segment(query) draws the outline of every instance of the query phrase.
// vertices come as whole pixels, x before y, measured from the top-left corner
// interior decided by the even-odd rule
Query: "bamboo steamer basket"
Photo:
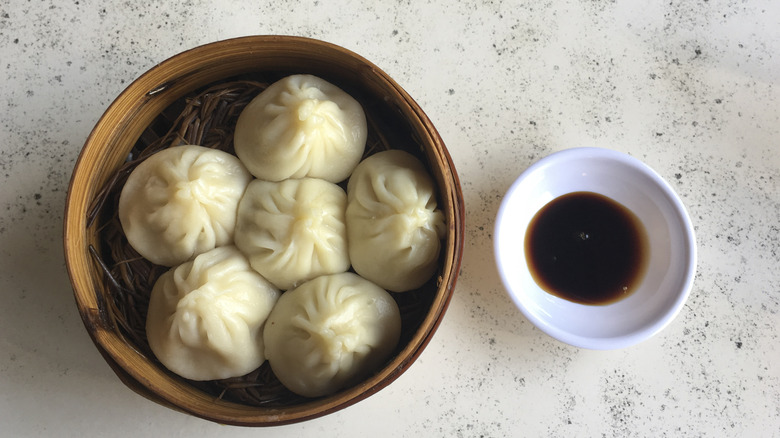
[[[453,293],[462,255],[464,234],[464,208],[460,183],[449,153],[431,121],[407,92],[377,66],[349,50],[318,40],[287,36],[251,36],[216,42],[185,51],[155,66],[128,86],[107,109],[87,139],[74,168],[67,197],[64,228],[65,259],[77,306],[87,331],[104,359],[122,382],[137,393],[164,406],[217,423],[247,426],[270,426],[299,422],[335,412],[364,399],[390,384],[409,368],[427,345],[442,319]],[[163,112],[195,91],[230,78],[264,73],[283,74],[307,73],[317,75],[345,89],[363,103],[398,121],[416,142],[411,151],[426,164],[437,185],[439,206],[446,218],[448,229],[442,244],[439,270],[424,292],[429,298],[414,328],[383,368],[356,385],[329,396],[280,405],[254,406],[216,396],[171,373],[123,333],[117,320],[123,318],[111,304],[114,299],[100,260],[104,247],[100,219],[90,221],[90,207],[103,188],[127,159],[130,152],[150,125],[158,122]],[[377,130],[398,130],[379,124]]]

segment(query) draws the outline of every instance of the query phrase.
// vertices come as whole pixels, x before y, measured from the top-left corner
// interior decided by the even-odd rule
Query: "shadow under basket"
[[[390,77],[367,60],[343,48],[317,40],[285,36],[252,36],[217,42],[189,50],[160,63],[137,79],[110,105],[89,136],[78,159],[70,183],[65,213],[64,240],[66,262],[79,312],[87,330],[103,357],[125,385],[161,405],[218,423],[248,426],[270,426],[298,422],[335,412],[368,397],[394,381],[415,361],[436,331],[453,293],[463,251],[464,209],[459,179],[447,150],[435,128],[416,102]],[[127,244],[116,216],[116,207],[123,182],[134,166],[156,150],[183,143],[198,144],[232,152],[232,130],[241,108],[267,85],[289,74],[314,74],[344,89],[362,104],[370,126],[366,155],[388,148],[406,150],[422,160],[437,184],[437,201],[449,227],[442,243],[438,270],[434,277],[418,290],[394,295],[402,314],[402,336],[398,348],[383,367],[355,385],[329,396],[309,399],[292,394],[279,383],[266,363],[254,372],[240,378],[209,382],[195,382],[176,376],[159,363],[149,349],[144,330],[147,299],[156,278],[168,269],[141,259]]]

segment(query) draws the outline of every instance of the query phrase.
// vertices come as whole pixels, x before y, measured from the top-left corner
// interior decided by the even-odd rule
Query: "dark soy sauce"
[[[605,196],[590,192],[574,192],[556,198],[542,208],[531,221],[525,237],[525,254],[534,280],[547,292],[564,299],[582,304],[601,305],[615,302],[629,295],[640,282],[647,264],[648,248],[646,232],[638,218],[624,206]]]

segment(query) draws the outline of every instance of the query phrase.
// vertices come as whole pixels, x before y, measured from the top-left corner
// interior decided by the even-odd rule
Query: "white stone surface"
[[[175,0],[164,2],[69,0],[3,0],[0,9],[0,436],[182,436],[345,437],[390,436],[493,437],[516,436],[585,437],[780,436],[780,2],[721,0],[400,1],[310,0],[291,2]],[[440,131],[460,174],[467,212],[467,237],[461,275],[448,312],[431,344],[409,371],[383,391],[341,412],[300,424],[261,430],[216,425],[163,408],[129,391],[114,375],[93,346],[78,316],[64,265],[61,240],[64,203],[71,170],[90,129],[115,96],[144,71],[173,54],[204,43],[250,34],[286,34],[312,37],[335,43],[361,54],[389,73],[420,103]],[[602,352],[571,348],[539,332],[513,307],[498,278],[492,258],[492,228],[500,198],[515,177],[532,162],[553,151],[575,146],[601,146],[626,152],[643,160],[671,182],[686,204],[697,229],[700,265],[690,299],[678,318],[656,338],[624,350]]]

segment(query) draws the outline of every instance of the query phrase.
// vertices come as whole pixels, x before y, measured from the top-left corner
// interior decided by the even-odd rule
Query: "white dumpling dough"
[[[344,272],[350,268],[345,222],[346,192],[336,184],[316,178],[303,178],[274,182],[255,180],[249,184],[239,206],[235,237],[236,246],[250,259],[251,266],[280,289],[287,290],[320,275]]]
[[[120,195],[118,210],[120,222],[130,244],[143,257],[156,264],[167,266],[175,266],[213,248],[232,243],[238,203],[252,176],[236,157],[226,152],[193,145],[183,145],[165,149],[151,156],[139,164],[129,176]]]
[[[271,181],[279,181],[290,178],[314,177],[337,183],[346,179],[360,160],[365,148],[367,133],[366,118],[362,107],[353,97],[334,85],[318,77],[309,75],[292,75],[275,82],[251,101],[242,111],[236,125],[234,139],[236,153],[252,174],[258,178]]]
[[[155,356],[171,371],[183,377],[194,380],[213,380],[241,376],[258,368],[265,360],[262,332],[264,324],[281,292],[251,268],[244,255],[232,245],[216,248],[200,255],[194,259],[168,271],[157,280],[151,294],[146,324],[148,342]]]
[[[410,154],[399,150],[390,150],[377,153],[362,161],[353,172],[347,186],[348,202],[346,217],[350,257],[353,269],[360,275],[386,289],[395,292],[402,292],[418,288],[431,278],[436,268],[442,239],[447,229],[443,214],[437,207],[434,183],[419,160]]]
[[[267,359],[274,373],[286,388],[302,396],[315,397],[333,393],[360,380],[376,370],[389,358],[399,341],[401,325],[399,308],[389,293],[374,284],[351,272],[319,277],[283,294],[269,316],[264,333]]]

